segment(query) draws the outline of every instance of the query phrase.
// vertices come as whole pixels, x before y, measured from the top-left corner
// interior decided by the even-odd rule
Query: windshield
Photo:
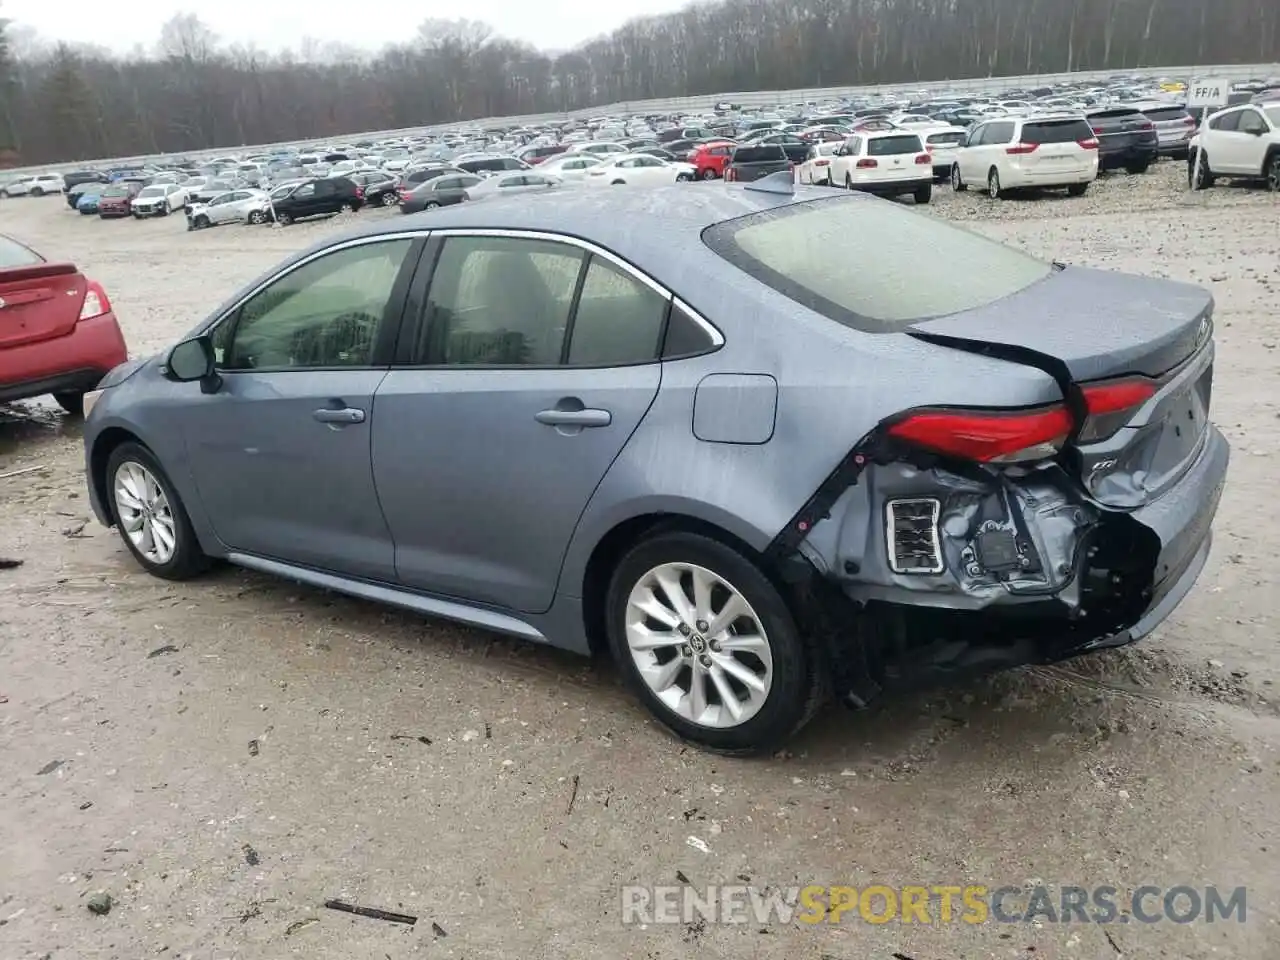
[[[143,189],[138,196],[141,198],[163,196],[165,191],[162,187],[150,186]]]
[[[129,196],[130,191],[127,186],[113,185],[108,187],[103,191],[102,196],[108,198]]]
[[[713,251],[761,282],[809,308],[847,326],[871,332],[892,332],[918,320],[979,308],[1015,293],[1051,274],[1051,265],[981,236],[902,206],[852,196],[795,204],[717,224],[703,233],[704,240]],[[851,237],[875,237],[862,251],[856,271],[828,255]],[[920,250],[930,250],[929,282],[920,281],[918,258]]]

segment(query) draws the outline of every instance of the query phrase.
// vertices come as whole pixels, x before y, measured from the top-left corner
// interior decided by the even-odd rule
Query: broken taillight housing
[[[1055,405],[1027,410],[967,410],[927,409],[914,412],[889,426],[887,432],[891,436],[936,453],[982,463],[1015,463],[1053,457],[1059,452],[1072,430],[1074,420],[1064,404]]]
[[[1104,440],[1116,433],[1158,390],[1156,382],[1144,377],[1132,377],[1125,379],[1085,385],[1081,388],[1088,414],[1078,436],[1078,443],[1089,443]]]

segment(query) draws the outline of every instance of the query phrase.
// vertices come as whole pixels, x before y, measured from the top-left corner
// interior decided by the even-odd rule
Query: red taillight
[[[1154,124],[1151,120],[1146,120],[1139,123],[1139,129],[1146,130],[1154,130]]]
[[[357,199],[363,199],[364,195],[364,191],[362,187],[357,186],[355,192]]]
[[[1018,143],[1005,148],[1008,155],[1024,155],[1032,153],[1037,149],[1038,144],[1030,143]]]
[[[1064,405],[1057,405],[1029,411],[926,410],[912,414],[888,427],[889,435],[937,453],[966,460],[987,463],[1008,463],[1049,458],[1058,453],[1072,429],[1073,419]]]
[[[872,158],[862,158],[857,161],[856,168],[861,169],[878,168],[878,162]]]
[[[1095,137],[1102,135],[1102,131],[1098,128],[1094,127],[1091,127],[1091,130]]]
[[[932,158],[928,152],[917,155],[914,162],[918,165],[926,165],[932,163]]]
[[[1097,442],[1111,436],[1132,418],[1133,414],[1157,392],[1157,386],[1153,381],[1140,377],[1082,386],[1082,391],[1088,415],[1078,437],[1080,443]]]
[[[101,285],[94,281],[88,281],[85,297],[83,301],[78,319],[86,320],[103,315],[111,311],[110,301]]]
[[[1077,142],[1080,147],[1087,150],[1095,150],[1099,149],[1099,141],[1095,138],[1078,140]]]
[[[830,160],[826,159],[819,159],[814,161],[814,166],[825,166],[830,164]]]

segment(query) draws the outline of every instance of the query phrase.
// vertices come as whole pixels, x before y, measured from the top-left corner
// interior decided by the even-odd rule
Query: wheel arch
[[[109,426],[101,431],[94,439],[88,458],[89,478],[95,497],[112,525],[114,520],[110,506],[111,502],[106,481],[106,469],[111,453],[124,443],[133,442],[150,449],[142,438],[130,430],[117,426]]]
[[[1263,159],[1262,174],[1264,178],[1267,176],[1269,168],[1280,156],[1280,143],[1271,143],[1268,147]]]
[[[686,513],[665,510],[639,514],[618,522],[599,538],[587,559],[581,579],[582,612],[586,636],[592,656],[607,655],[608,643],[605,631],[605,612],[610,579],[620,560],[635,545],[663,533],[678,532],[698,534],[717,541],[735,550],[757,565],[770,580],[779,583],[777,572],[761,552],[741,537],[715,522]]]

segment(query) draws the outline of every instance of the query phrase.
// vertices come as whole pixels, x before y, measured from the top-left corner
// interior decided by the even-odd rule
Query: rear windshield
[[[824,316],[848,326],[868,332],[893,332],[919,320],[981,307],[1014,294],[1051,274],[1051,265],[979,235],[896,204],[856,196],[797,203],[717,224],[704,232],[703,239],[712,250],[759,281]],[[830,257],[830,251],[858,237],[875,239],[863,248],[855,267]],[[929,251],[931,269],[923,282],[919,268],[920,251]]]
[[[1280,103],[1267,105],[1262,108],[1264,113],[1269,119],[1272,125],[1276,127],[1280,127]]]
[[[1125,108],[1115,108],[1091,111],[1088,116],[1092,119],[1105,120],[1116,120],[1140,117],[1144,116],[1141,112],[1135,108]]]
[[[755,146],[743,146],[735,148],[732,155],[732,163],[780,162],[786,160],[786,153],[780,145],[772,144]]]
[[[1154,108],[1143,111],[1148,118],[1154,122],[1177,120],[1181,120],[1188,115],[1187,111],[1183,108],[1179,107],[1163,107],[1161,108]]]
[[[1068,119],[1066,120],[1029,122],[1023,124],[1021,138],[1022,143],[1037,144],[1065,143],[1093,138],[1093,130],[1084,119]]]
[[[45,262],[43,258],[23,245],[5,236],[0,236],[0,269],[36,265]]]
[[[886,156],[920,152],[923,148],[919,136],[913,135],[892,136],[873,138],[868,141],[867,148],[867,156]]]
[[[929,144],[958,144],[963,142],[968,135],[962,131],[956,131],[954,132],[947,132],[929,135],[926,139]]]

